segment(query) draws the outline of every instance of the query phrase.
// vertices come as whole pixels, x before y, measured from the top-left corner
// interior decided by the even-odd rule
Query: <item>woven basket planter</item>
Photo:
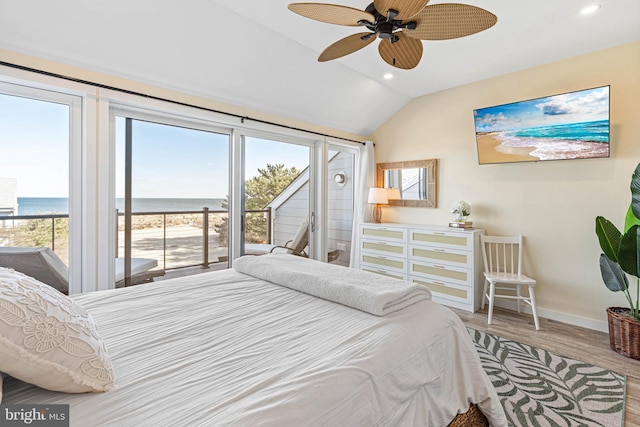
[[[457,415],[454,419],[447,427],[488,427],[489,423],[487,419],[477,406],[478,405],[472,404],[467,412]]]
[[[640,321],[634,319],[628,315],[630,311],[628,308],[616,307],[611,307],[607,309],[610,342],[611,348],[615,351],[627,357],[640,360]]]

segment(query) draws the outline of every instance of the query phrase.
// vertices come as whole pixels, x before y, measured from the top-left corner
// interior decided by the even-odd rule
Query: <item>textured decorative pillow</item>
[[[114,385],[114,372],[104,344],[98,333],[94,320],[84,308],[55,289],[19,272],[0,267],[0,372],[5,372],[14,377],[47,389],[72,393],[100,391],[109,391]]]

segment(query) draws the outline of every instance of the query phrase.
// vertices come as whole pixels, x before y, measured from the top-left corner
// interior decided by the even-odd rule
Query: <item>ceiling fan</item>
[[[497,21],[497,17],[484,9],[470,5],[453,3],[428,5],[429,0],[375,0],[364,11],[347,6],[321,3],[292,3],[287,7],[292,11],[302,16],[322,22],[340,25],[365,27],[370,31],[350,35],[328,46],[319,56],[318,61],[323,62],[339,58],[359,50],[373,42],[377,37],[381,39],[378,48],[379,53],[383,60],[394,67],[402,69],[411,69],[417,66],[422,56],[423,48],[421,40],[445,40],[467,36],[491,28]]]

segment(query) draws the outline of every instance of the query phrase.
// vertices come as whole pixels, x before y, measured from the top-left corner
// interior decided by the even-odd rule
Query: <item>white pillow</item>
[[[73,393],[100,391],[109,391],[114,385],[114,372],[104,344],[98,333],[94,320],[84,308],[55,289],[19,272],[0,267],[0,372],[5,372],[18,379],[51,390]]]

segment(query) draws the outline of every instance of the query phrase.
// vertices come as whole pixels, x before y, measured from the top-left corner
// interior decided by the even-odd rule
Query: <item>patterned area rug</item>
[[[510,424],[514,426],[590,426],[618,427],[624,425],[624,409],[626,385],[626,376],[582,362],[560,356],[543,350],[487,333],[467,328],[475,344],[485,370],[497,391]]]

